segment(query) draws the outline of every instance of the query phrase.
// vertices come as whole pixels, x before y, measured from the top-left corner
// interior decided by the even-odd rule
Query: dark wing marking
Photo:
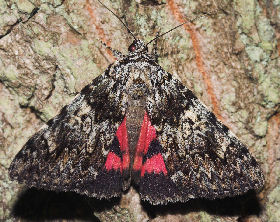
[[[206,198],[213,199],[236,195],[244,193],[250,189],[258,189],[262,187],[264,183],[264,178],[260,168],[256,161],[250,154],[247,149],[229,130],[226,126],[216,119],[215,115],[211,112],[196,98],[192,92],[175,79],[168,73],[159,66],[150,75],[152,88],[147,97],[147,104],[146,109],[152,125],[156,130],[156,136],[159,142],[158,146],[167,169],[167,175],[154,173],[145,173],[141,179],[139,184],[141,197],[155,204],[180,201],[184,202],[192,198]]]
[[[9,171],[11,178],[28,185],[34,187],[60,191],[73,191],[90,196],[101,198],[107,198],[120,195],[123,181],[122,172],[123,164],[117,166],[112,156],[122,158],[122,154],[127,147],[124,148],[125,141],[119,141],[126,136],[122,136],[126,129],[125,125],[121,124],[125,120],[126,98],[122,84],[111,76],[109,67],[105,73],[95,79],[78,94],[72,103],[64,107],[58,115],[49,121],[46,126],[29,139],[21,151],[17,154],[10,167]]]

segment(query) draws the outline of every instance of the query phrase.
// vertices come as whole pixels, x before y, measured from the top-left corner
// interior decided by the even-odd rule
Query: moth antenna
[[[184,22],[186,23],[183,23],[175,27],[164,33],[160,35],[158,35],[153,39],[146,44],[146,47],[152,42],[157,39],[170,32],[184,25],[185,24],[189,22]]]
[[[109,8],[99,0],[98,1],[99,3],[114,15],[126,28],[129,34],[131,34],[135,40],[137,40],[135,36],[134,35],[127,26],[121,19],[120,17],[119,17]]]

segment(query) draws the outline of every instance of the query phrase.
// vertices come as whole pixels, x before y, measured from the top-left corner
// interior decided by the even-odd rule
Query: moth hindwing
[[[162,204],[179,201],[183,202],[193,198],[207,198],[212,199],[241,194],[251,189],[258,189],[263,186],[264,178],[258,163],[250,154],[245,146],[195,97],[193,93],[174,78],[157,64],[155,55],[149,54],[146,46],[141,40],[135,40],[129,48],[129,53],[110,65],[103,74],[95,79],[80,92],[71,104],[65,106],[57,116],[47,122],[47,126],[31,137],[14,159],[9,169],[10,177],[29,186],[51,190],[64,191],[72,191],[94,197],[101,198],[110,198],[119,195],[132,184],[137,185],[142,199],[146,200],[153,204]]]

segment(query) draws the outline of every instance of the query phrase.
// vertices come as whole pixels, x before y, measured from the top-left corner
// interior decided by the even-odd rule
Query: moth
[[[104,73],[93,80],[89,85],[85,86],[70,104],[65,106],[57,116],[47,122],[46,126],[30,138],[13,160],[9,169],[10,178],[31,187],[60,191],[72,191],[92,197],[109,199],[120,195],[132,185],[137,186],[141,198],[153,204],[166,204],[170,202],[185,202],[193,198],[205,198],[212,199],[243,194],[251,189],[260,189],[264,183],[264,177],[259,165],[249,152],[245,145],[241,143],[225,125],[219,121],[193,93],[157,63],[157,57],[155,53],[150,53],[146,43],[134,37],[133,43],[129,46],[127,55],[122,55],[114,51],[118,59],[108,67]]]

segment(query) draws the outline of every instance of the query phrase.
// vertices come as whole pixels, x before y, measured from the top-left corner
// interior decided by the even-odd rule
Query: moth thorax
[[[133,84],[129,87],[128,92],[129,97],[134,100],[139,100],[139,99],[147,94],[147,91],[148,89],[145,83],[141,80],[138,79],[134,81]]]

